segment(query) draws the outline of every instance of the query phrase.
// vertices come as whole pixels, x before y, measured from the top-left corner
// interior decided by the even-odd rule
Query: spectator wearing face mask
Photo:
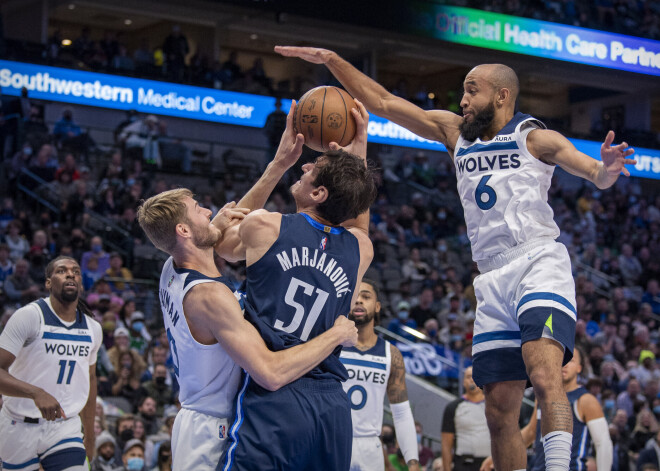
[[[402,327],[405,326],[413,329],[417,329],[417,322],[410,317],[410,304],[406,301],[400,301],[397,306],[396,316],[388,325],[387,329],[395,334],[415,342],[415,337],[405,331]]]
[[[136,311],[132,313],[129,324],[130,344],[131,349],[137,351],[140,355],[144,355],[148,345],[152,338],[146,327],[144,314],[140,311]]]
[[[121,461],[118,461],[115,457],[116,445],[116,441],[109,432],[103,430],[96,438],[95,446],[96,452],[95,458],[91,461],[91,471],[114,471],[121,466]]]
[[[109,254],[103,250],[103,242],[100,236],[93,236],[90,242],[90,250],[83,253],[81,260],[81,268],[84,272],[87,268],[88,263],[91,258],[96,258],[98,262],[97,270],[100,274],[104,274],[110,267],[110,254]]]
[[[154,401],[155,412],[158,416],[162,416],[166,406],[174,404],[174,396],[171,388],[166,383],[169,373],[167,367],[163,364],[156,364],[154,367],[153,375],[152,379],[143,383],[143,389],[152,401]]]
[[[123,470],[130,471],[141,471],[145,469],[145,460],[144,445],[139,439],[130,439],[124,447],[124,452],[122,458],[124,465]]]

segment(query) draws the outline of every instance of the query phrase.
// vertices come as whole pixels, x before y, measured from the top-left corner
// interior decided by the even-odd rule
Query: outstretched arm
[[[391,357],[391,364],[390,375],[388,380],[387,391],[388,399],[390,403],[397,439],[404,458],[408,466],[409,470],[419,470],[419,455],[416,437],[416,432],[414,420],[408,399],[406,383],[405,382],[405,365],[401,354],[397,347],[390,345]]]
[[[461,122],[461,117],[448,111],[440,110],[426,111],[407,101],[390,93],[375,81],[364,74],[334,52],[326,49],[307,47],[276,46],[275,51],[286,57],[297,57],[315,64],[324,64],[349,92],[364,103],[368,111],[388,119],[422,137],[442,142],[452,152],[459,134],[458,126]]]
[[[579,413],[586,424],[593,442],[596,453],[597,470],[603,469],[610,470],[612,466],[613,456],[613,446],[609,432],[609,428],[601,407],[596,397],[590,394],[584,394],[578,401],[578,405]]]
[[[238,365],[245,369],[263,388],[273,391],[299,378],[329,356],[338,345],[351,346],[357,342],[357,330],[353,322],[342,316],[338,317],[333,327],[322,334],[303,344],[277,352],[270,351],[254,326],[244,319],[243,314],[232,292],[225,286],[218,283],[205,283],[193,287],[184,300],[184,308],[187,321],[194,326],[192,330],[210,333]]]
[[[269,164],[261,177],[238,203],[237,208],[246,208],[249,212],[263,207],[275,187],[287,170],[293,166],[301,155],[304,138],[302,134],[296,134],[294,130],[293,119],[295,104],[294,100],[287,117],[287,124],[274,159]],[[238,234],[239,224],[227,225],[223,220],[223,216],[219,213],[211,222],[223,231],[223,238],[215,245],[215,250],[223,259],[230,261],[245,260],[245,249]]]
[[[527,138],[527,147],[531,154],[537,158],[549,164],[554,164],[558,165],[570,173],[588,180],[595,184],[600,189],[608,188],[614,184],[622,172],[626,176],[630,175],[625,166],[635,164],[635,160],[626,158],[634,154],[634,149],[630,148],[626,142],[612,146],[615,136],[613,131],[609,131],[601,148],[601,162],[577,150],[571,142],[558,132],[538,129],[530,132]]]

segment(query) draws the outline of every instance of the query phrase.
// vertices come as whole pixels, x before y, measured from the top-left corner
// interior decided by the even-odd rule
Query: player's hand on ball
[[[357,343],[358,339],[358,331],[356,326],[354,322],[350,320],[345,316],[340,315],[336,320],[334,324],[334,328],[338,330],[340,337],[340,344],[345,347],[349,347],[353,346]]]
[[[33,399],[36,406],[41,412],[44,419],[51,421],[61,418],[66,418],[65,414],[58,401],[51,395],[45,391],[40,389],[35,395]]]
[[[212,224],[216,226],[222,233],[228,228],[237,224],[251,211],[247,208],[243,208],[237,207],[235,202],[231,202],[222,207],[212,221]]]
[[[308,47],[280,46],[275,46],[274,51],[286,57],[297,57],[312,63],[319,64],[326,64],[335,53],[329,50],[320,48]]]
[[[354,139],[346,146],[342,148],[335,142],[330,142],[330,149],[335,150],[342,149],[366,160],[367,148],[369,115],[365,107],[358,99],[354,99],[357,109],[352,107],[351,111],[356,123],[356,131]]]
[[[302,152],[302,148],[304,143],[304,138],[302,134],[295,132],[293,123],[296,105],[295,99],[293,100],[286,121],[286,127],[281,139],[278,149],[274,158],[274,162],[278,163],[288,169],[296,163]]]

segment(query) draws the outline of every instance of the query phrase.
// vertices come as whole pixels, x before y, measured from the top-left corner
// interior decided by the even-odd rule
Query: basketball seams
[[[348,124],[350,109],[349,111],[345,100],[343,95],[340,90],[336,87],[334,87],[334,90],[336,90],[340,97],[344,106],[344,115],[346,118],[344,121],[344,127],[342,135],[338,143],[341,147],[342,146],[344,145],[342,143],[345,136]]]
[[[326,150],[324,144],[323,136],[324,124],[323,126],[324,119],[324,115],[325,101],[327,94],[327,88],[323,89],[324,94],[322,104],[322,106],[320,116],[320,146],[324,152]]]

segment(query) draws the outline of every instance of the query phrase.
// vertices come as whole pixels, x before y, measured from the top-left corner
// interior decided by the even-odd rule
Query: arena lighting
[[[124,24],[128,26],[132,24],[132,20],[130,19],[125,19],[124,22]]]
[[[71,46],[72,42],[70,39],[64,39],[61,41],[61,45],[64,47],[66,47]]]
[[[121,110],[136,110],[141,113],[152,114],[258,128],[262,128],[269,113],[275,109],[275,98],[179,84],[17,62],[0,60],[0,85],[4,94],[19,97],[22,87],[26,87],[30,97],[35,99]],[[446,152],[446,148],[441,143],[425,139],[382,117],[371,115],[368,126],[369,141],[381,144]],[[645,178],[660,179],[660,150],[635,147],[635,159],[639,162],[634,166],[629,166],[630,175]],[[595,158],[599,159],[601,142],[569,139],[579,150]],[[288,112],[292,100],[282,100],[282,110]],[[482,162],[466,162],[466,165],[486,165]]]
[[[76,5],[72,3],[70,4],[69,4],[67,8],[70,10],[74,10],[76,6]]]

